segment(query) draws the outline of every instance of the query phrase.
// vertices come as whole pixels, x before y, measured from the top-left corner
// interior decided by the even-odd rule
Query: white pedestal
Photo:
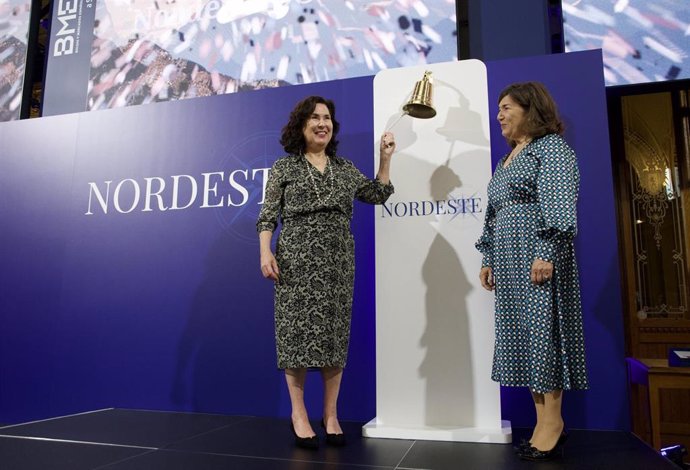
[[[437,426],[434,427],[430,426],[423,427],[419,426],[408,427],[404,426],[394,426],[378,423],[376,418],[363,426],[363,436],[375,438],[385,438],[415,440],[451,441],[462,442],[492,443],[507,444],[512,443],[512,429],[509,421],[502,421],[502,427],[498,429],[465,428]]]
[[[482,232],[486,203],[486,189],[491,173],[486,67],[478,60],[469,60],[381,71],[374,80],[375,134],[378,138],[390,125],[396,137],[397,147],[392,163],[391,178],[396,190],[387,203],[376,207],[377,417],[363,428],[363,436],[374,437],[503,443],[512,441],[510,423],[501,421],[499,385],[490,380],[494,339],[494,295],[481,288],[478,277],[482,258],[473,245]],[[401,114],[402,106],[409,100],[415,84],[427,69],[432,72],[434,106],[438,114],[432,119],[417,119]],[[378,140],[374,152],[378,159]]]

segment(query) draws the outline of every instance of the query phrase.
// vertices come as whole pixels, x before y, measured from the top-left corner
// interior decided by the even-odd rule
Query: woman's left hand
[[[390,132],[384,132],[381,138],[380,143],[380,156],[381,160],[388,161],[390,160],[394,152],[396,147],[394,134]]]
[[[548,281],[552,278],[553,272],[553,264],[550,262],[542,260],[537,258],[534,261],[531,268],[530,278],[532,283],[539,285],[544,283]]]

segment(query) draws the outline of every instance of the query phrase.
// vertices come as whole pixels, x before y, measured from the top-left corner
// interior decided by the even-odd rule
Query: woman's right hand
[[[482,287],[489,291],[493,291],[495,288],[495,283],[491,267],[486,266],[481,269],[479,276]]]
[[[395,137],[392,132],[384,132],[381,137],[380,144],[380,159],[389,162],[396,148]]]
[[[264,277],[270,279],[277,282],[279,279],[279,271],[277,262],[275,257],[271,251],[265,251],[267,252],[262,252],[260,257],[261,271]]]

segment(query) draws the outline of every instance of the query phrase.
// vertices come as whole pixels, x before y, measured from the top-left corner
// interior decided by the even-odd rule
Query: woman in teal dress
[[[483,255],[480,282],[485,289],[495,291],[495,344],[492,379],[504,386],[528,387],[533,397],[537,420],[532,436],[517,449],[521,458],[532,460],[546,460],[555,456],[566,438],[561,410],[563,390],[588,388],[586,369],[579,282],[573,242],[577,229],[576,207],[579,184],[579,173],[575,153],[562,137],[563,126],[554,101],[544,86],[536,81],[509,85],[499,96],[498,120],[504,137],[512,149],[498,164],[488,187],[488,202],[483,233],[476,246]]]
[[[260,259],[262,274],[275,282],[275,333],[278,367],[284,369],[292,406],[292,423],[296,446],[317,449],[318,440],[309,421],[304,401],[304,387],[308,368],[319,368],[324,382],[324,406],[321,424],[326,432],[326,444],[341,446],[346,443],[337,417],[337,401],[349,343],[354,277],[354,240],[350,230],[354,199],[373,204],[383,204],[394,191],[389,179],[389,168],[395,145],[393,133],[386,132],[381,136],[379,169],[376,179],[369,179],[358,170],[351,161],[337,155],[339,123],[336,119],[334,102],[321,97],[312,96],[298,102],[281,134],[281,143],[288,155],[277,160],[272,167],[267,183],[265,200],[257,222],[260,241]],[[280,219],[282,223],[275,255],[271,249],[271,239]]]

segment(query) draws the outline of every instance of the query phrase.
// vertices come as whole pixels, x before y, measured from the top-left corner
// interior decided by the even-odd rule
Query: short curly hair
[[[564,126],[562,121],[559,116],[557,106],[554,100],[545,86],[539,82],[512,83],[502,91],[499,96],[499,102],[506,96],[511,96],[509,97],[525,110],[525,117],[520,130],[533,139],[538,138],[551,133],[562,134],[564,130]],[[516,145],[515,141],[511,139],[507,139],[512,148]]]
[[[310,96],[298,102],[291,112],[288,122],[282,129],[280,143],[288,154],[293,155],[300,155],[304,153],[306,146],[303,131],[305,125],[314,111],[317,104],[323,104],[328,108],[333,126],[331,139],[326,148],[325,152],[328,156],[335,157],[337,150],[338,142],[336,139],[340,125],[336,119],[335,110],[335,104],[331,100],[318,96]]]

